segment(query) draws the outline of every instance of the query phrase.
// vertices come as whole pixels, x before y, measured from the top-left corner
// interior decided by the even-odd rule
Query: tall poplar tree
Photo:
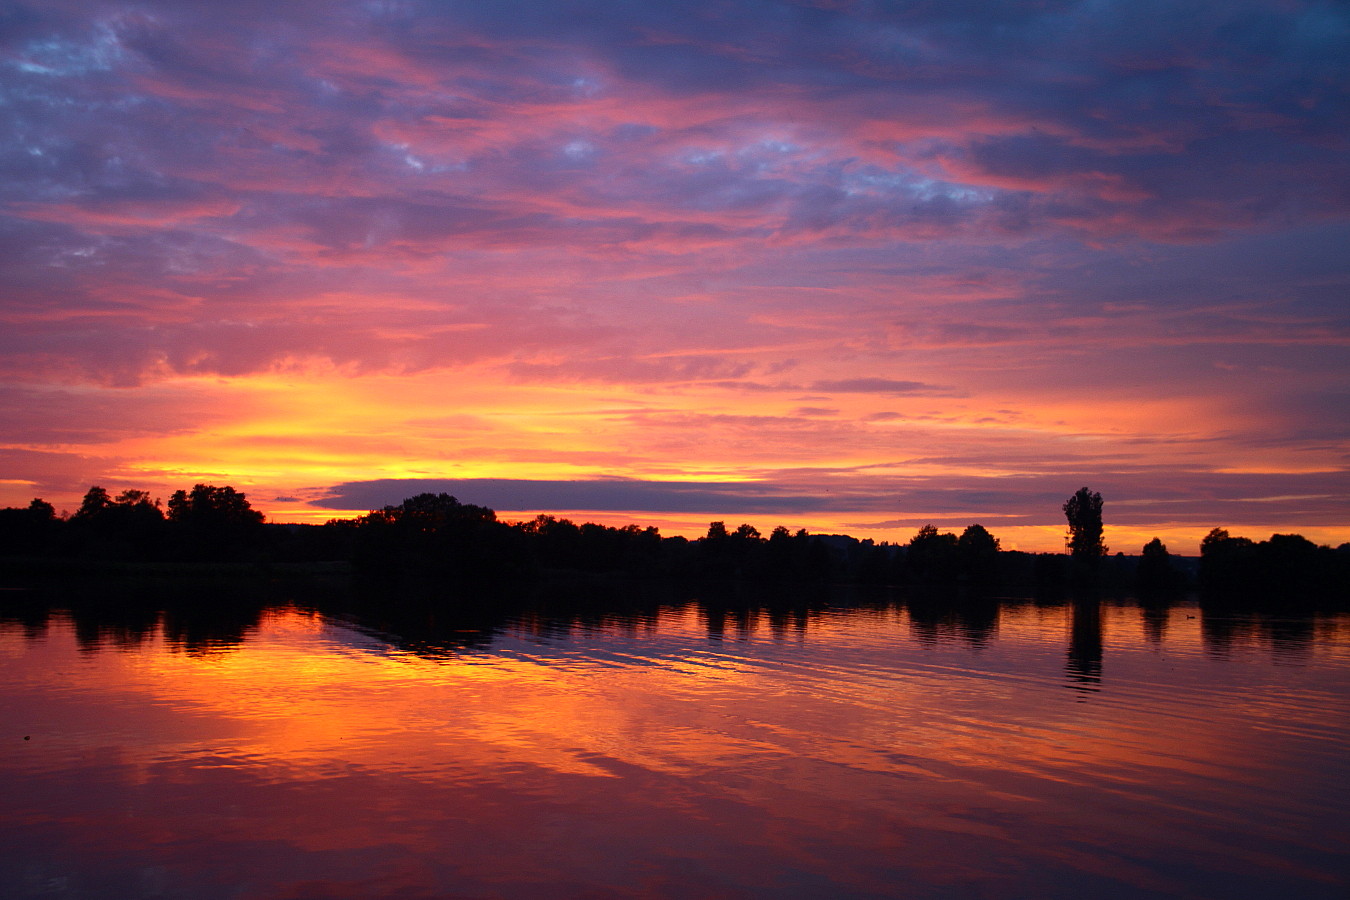
[[[1103,544],[1102,496],[1085,486],[1079,489],[1062,507],[1069,523],[1068,544],[1071,555],[1076,558],[1092,562],[1107,554],[1108,548]]]

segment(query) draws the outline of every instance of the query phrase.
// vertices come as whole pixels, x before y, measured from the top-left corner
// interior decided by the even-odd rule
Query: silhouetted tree
[[[767,555],[764,551],[765,542],[757,529],[747,523],[740,524],[733,532],[728,532],[724,522],[717,521],[710,523],[707,535],[700,542],[700,555],[704,575],[717,577],[760,578],[767,564]]]
[[[168,503],[170,521],[181,524],[214,527],[225,526],[244,527],[261,524],[264,519],[262,513],[252,509],[244,494],[229,486],[218,487],[204,484],[196,484],[190,493],[182,490],[175,491]]]
[[[107,490],[100,486],[91,486],[84,496],[80,507],[74,515],[73,519],[87,521],[95,518],[113,506],[113,501]]]
[[[26,508],[0,508],[0,555],[48,555],[57,552],[61,529],[66,524],[57,517],[53,505],[39,498],[34,498]]]
[[[1306,573],[1314,571],[1317,567],[1318,546],[1302,535],[1277,533],[1257,547],[1262,550],[1268,568],[1273,571],[1298,572]]]
[[[766,551],[766,556],[770,570],[778,576],[791,570],[794,553],[794,548],[792,534],[787,527],[780,525],[773,528],[768,539]]]
[[[957,540],[957,562],[960,573],[973,581],[982,582],[992,581],[997,573],[1000,548],[999,540],[980,524],[972,524],[965,529]]]
[[[1266,541],[1256,543],[1244,537],[1231,536],[1225,529],[1215,528],[1201,542],[1201,585],[1206,603],[1223,605],[1235,603],[1262,608],[1315,607],[1350,603],[1350,557],[1327,546],[1319,546],[1298,534],[1274,534]]]
[[[761,534],[755,527],[747,523],[742,523],[732,535],[735,538],[744,541],[756,541],[761,539]]]
[[[86,493],[79,509],[71,518],[69,525],[70,552],[78,556],[106,559],[137,560],[156,558],[163,554],[163,536],[164,515],[157,501],[152,500],[148,492],[134,489],[123,490],[114,500],[103,487],[93,486]]]
[[[1109,551],[1103,542],[1102,496],[1083,486],[1062,507],[1069,523],[1068,544],[1071,555],[1077,559],[1094,564]]]
[[[706,535],[697,541],[698,574],[706,577],[721,578],[735,575],[735,562],[730,544],[730,535],[723,520],[710,522]]]
[[[176,490],[168,502],[169,535],[176,554],[186,559],[215,560],[235,558],[257,549],[263,539],[262,527],[264,518],[261,512],[252,509],[245,495],[232,487],[196,484],[191,491]]]
[[[935,526],[926,523],[909,541],[905,554],[905,568],[910,579],[921,582],[937,582],[953,580],[956,572],[958,537],[950,533],[939,533]]]
[[[853,580],[861,584],[885,584],[890,582],[893,571],[894,548],[888,544],[877,545],[872,539],[864,539],[858,543],[851,554],[850,567]]]
[[[1341,593],[1345,594],[1346,584],[1336,585],[1333,576],[1335,553],[1328,547],[1320,547],[1302,535],[1277,533],[1255,547],[1258,563],[1264,576],[1264,587],[1267,593],[1278,598],[1287,605],[1292,601],[1300,605],[1313,604],[1339,587]]]
[[[385,573],[415,573],[440,577],[479,579],[486,576],[511,574],[521,569],[528,560],[528,551],[521,545],[525,534],[498,521],[492,509],[461,502],[447,493],[423,493],[357,518],[354,531],[354,559],[364,570]]]
[[[1225,590],[1249,585],[1258,576],[1253,541],[1244,537],[1232,537],[1226,529],[1214,528],[1201,541],[1200,577],[1202,586],[1211,591]]]
[[[532,520],[520,524],[518,528],[522,534],[529,536],[528,540],[542,566],[553,569],[567,569],[577,567],[582,552],[581,547],[582,538],[581,529],[571,520],[541,513]]]
[[[778,538],[784,550],[790,557],[790,561],[786,569],[778,569],[775,564],[774,570],[801,582],[818,583],[827,581],[834,576],[830,551],[819,537],[811,535],[805,528],[801,528],[788,539]],[[775,539],[771,534],[770,543]]]
[[[1178,586],[1181,578],[1180,572],[1173,566],[1169,552],[1161,540],[1155,537],[1143,546],[1140,560],[1135,573],[1136,585],[1143,591],[1160,591]]]

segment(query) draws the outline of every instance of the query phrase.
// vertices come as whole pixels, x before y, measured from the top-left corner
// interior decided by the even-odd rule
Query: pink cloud
[[[1345,396],[1347,156],[1335,14],[1267,5],[1262,36],[1229,4],[1204,4],[1143,29],[1116,7],[1045,9],[1028,19],[1012,8],[923,7],[899,19],[881,8],[819,9],[821,28],[739,7],[662,9],[637,6],[581,24],[543,4],[516,9],[270,6],[267,15],[150,2],[134,13],[76,3],[35,6],[0,43],[7,146],[0,151],[0,251],[8,275],[0,306],[0,375],[13,391],[124,385],[104,400],[142,423],[135,393],[183,380],[314,379],[320,371],[360,380],[441,373],[496,399],[552,390],[591,409],[643,401],[644,412],[581,416],[546,439],[497,432],[491,410],[462,411],[485,432],[463,448],[486,467],[558,457],[603,473],[606,455],[588,442],[595,432],[627,450],[610,464],[697,470],[871,458],[959,466],[1127,468],[1151,452],[1196,470],[1327,470],[1346,438],[1335,412]],[[9,406],[11,447],[56,448],[63,433],[97,446],[99,428],[38,421]],[[374,413],[373,432],[397,435],[403,420]],[[78,419],[80,410],[61,399],[53,419]],[[235,430],[263,427],[236,409]]]

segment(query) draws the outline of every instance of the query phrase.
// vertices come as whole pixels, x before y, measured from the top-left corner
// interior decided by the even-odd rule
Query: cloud
[[[390,479],[334,485],[324,497],[311,503],[324,508],[343,510],[366,508],[377,509],[422,492],[449,492],[464,502],[488,506],[502,511],[533,510],[651,511],[703,513],[769,513],[822,508],[821,498],[786,494],[773,485],[733,484],[710,482],[657,482],[617,479],[577,481],[490,479]]]
[[[745,380],[713,382],[716,387],[732,390],[761,393],[846,394],[874,394],[890,396],[941,396],[951,394],[951,389],[923,382],[873,377],[815,381],[806,383],[796,382],[775,383]]]
[[[890,395],[931,394],[941,390],[931,385],[915,381],[904,381],[882,378],[855,378],[835,381],[819,381],[811,384],[808,390],[825,393],[873,393]]]
[[[736,378],[750,374],[756,368],[754,363],[707,355],[652,359],[617,357],[571,360],[560,362],[516,362],[509,365],[509,372],[520,378],[541,381],[594,380],[636,384],[702,381],[712,379]]]
[[[397,447],[409,422],[473,421],[472,472],[500,472],[507,455],[593,460],[585,472],[686,476],[907,459],[1001,472],[1122,471],[1154,452],[1182,471],[1317,471],[1345,463],[1335,412],[1345,395],[1350,196],[1348,10],[1337,4],[1242,0],[1092,4],[1067,2],[566,4],[75,2],[9,3],[0,42],[0,382],[0,430],[13,446],[102,460],[101,442],[192,417],[193,401],[142,400],[142,393],[182,381],[274,382],[341,373],[352,389],[314,389],[334,406],[366,385],[441,373],[456,390],[424,395],[418,411],[391,401],[313,441]],[[241,435],[261,427],[243,405],[224,403],[204,427]],[[373,455],[357,475],[433,470],[420,449],[404,468]],[[1321,495],[1314,489],[1268,493],[1232,483],[1232,497]],[[568,426],[531,419],[556,405],[574,415]],[[605,465],[619,449],[648,468]],[[179,465],[147,451],[147,471]],[[303,496],[294,484],[274,484],[268,495]],[[109,404],[92,411],[81,389]],[[497,408],[458,408],[489,397]]]
[[[883,525],[896,528],[935,522],[947,527],[981,521],[990,526],[1063,526],[1062,504],[1084,480],[1104,495],[1107,521],[1114,526],[1130,527],[1162,524],[1206,529],[1238,521],[1267,521],[1298,513],[1313,525],[1338,525],[1343,511],[1341,499],[1350,482],[1344,473],[1312,473],[1305,475],[1228,474],[1197,472],[1138,471],[1127,474],[1056,474],[997,478],[879,474],[798,470],[747,482],[692,481],[686,482],[627,479],[554,480],[487,478],[453,479],[383,479],[335,484],[311,505],[332,510],[377,509],[422,492],[450,493],[462,502],[485,506],[501,512],[538,511],[602,513],[773,516],[795,519],[823,514],[893,514]]]
[[[65,387],[0,385],[0,421],[31,444],[48,445],[112,444],[124,439],[152,434],[169,435],[207,428],[229,420],[231,411],[208,402],[209,392],[186,389],[159,389],[128,394],[124,391]],[[184,414],[185,407],[198,406],[190,416]]]

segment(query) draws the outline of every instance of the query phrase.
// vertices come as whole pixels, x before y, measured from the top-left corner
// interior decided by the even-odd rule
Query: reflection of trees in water
[[[49,603],[37,592],[25,589],[10,589],[0,590],[0,626],[7,629],[14,628],[21,630],[26,640],[35,641],[44,638],[48,632],[51,610]]]
[[[125,606],[109,605],[105,598],[92,603],[68,605],[67,611],[71,618],[77,644],[82,652],[93,652],[106,646],[121,649],[135,649],[154,636],[161,619],[160,611],[153,605],[146,605],[142,599],[137,604]]]
[[[28,639],[36,640],[46,636],[52,617],[68,619],[81,652],[92,652],[103,647],[134,648],[153,636],[160,620],[159,604],[143,590],[130,590],[131,585],[72,580],[57,584],[20,592],[5,592],[5,604],[0,613],[0,622],[22,625]]]
[[[18,621],[30,637],[40,637],[53,617],[68,618],[79,650],[89,653],[105,649],[134,649],[161,634],[169,648],[194,655],[237,649],[258,627],[265,609],[286,603],[267,580],[250,574],[222,573],[213,577],[169,575],[50,579],[38,588],[25,592],[23,604],[6,603],[0,621]]]
[[[1141,618],[1141,622],[1145,639],[1153,645],[1161,645],[1165,638],[1173,605],[1169,598],[1155,597],[1140,598],[1138,602]]]
[[[1218,613],[1202,608],[1201,615],[1201,627],[1202,639],[1206,650],[1217,655],[1223,655],[1227,653],[1234,642],[1236,634],[1250,631],[1250,623],[1235,617],[1228,611]]]
[[[1290,595],[1263,594],[1251,591],[1220,592],[1202,591],[1200,600],[1201,630],[1206,650],[1217,655],[1226,654],[1232,646],[1252,643],[1269,647],[1278,658],[1302,658],[1309,653],[1320,624],[1344,621],[1344,604],[1325,594],[1309,593]]]
[[[165,639],[169,646],[182,649],[188,655],[205,655],[234,650],[241,646],[249,635],[256,631],[268,604],[254,599],[233,598],[205,606],[173,604],[165,609],[162,620],[162,628]]]
[[[1309,655],[1315,634],[1315,620],[1306,618],[1286,618],[1272,620],[1266,623],[1265,633],[1274,653],[1277,658],[1304,658]]]
[[[717,642],[729,639],[741,641],[749,639],[762,624],[767,624],[769,634],[775,641],[800,640],[824,618],[835,616],[841,609],[882,611],[895,609],[897,602],[892,592],[874,587],[827,588],[821,585],[806,584],[795,586],[713,586],[701,588],[695,601],[708,639]]]
[[[699,605],[708,638],[719,643],[727,638],[727,633],[730,629],[732,639],[740,641],[748,640],[754,632],[763,608],[746,605],[727,606],[714,602],[701,602]]]
[[[1202,638],[1207,651],[1216,655],[1226,655],[1233,646],[1254,643],[1268,646],[1278,658],[1303,658],[1310,652],[1312,643],[1317,634],[1318,617],[1314,616],[1281,616],[1248,612],[1237,609],[1209,606],[1201,608],[1201,626]]]
[[[782,641],[789,639],[800,640],[804,638],[807,632],[809,617],[806,610],[799,607],[776,607],[768,610],[768,618],[770,631],[775,640]]]
[[[464,652],[489,647],[502,628],[503,622],[500,616],[458,613],[448,617],[443,611],[423,606],[404,606],[392,609],[358,611],[354,617],[343,617],[358,630],[378,638],[400,651],[426,659],[441,660],[453,658]]]
[[[952,590],[915,590],[908,594],[905,601],[911,633],[917,641],[926,645],[934,645],[947,641],[959,640],[973,648],[983,647],[997,634],[1001,604],[998,598]]]
[[[222,653],[240,646],[259,626],[266,609],[277,606],[312,610],[336,617],[404,652],[435,659],[490,647],[505,630],[560,640],[583,634],[654,635],[673,619],[696,617],[708,641],[743,641],[759,633],[775,641],[800,641],[823,624],[863,610],[895,617],[903,609],[911,638],[927,646],[958,643],[976,650],[997,640],[1003,608],[1033,603],[1056,608],[1068,605],[1069,629],[1065,675],[1077,690],[1097,690],[1101,684],[1103,651],[1101,600],[1093,599],[1011,599],[940,589],[896,591],[872,587],[757,586],[727,582],[695,586],[610,576],[568,578],[533,584],[449,583],[427,579],[350,580],[344,576],[284,578],[224,569],[214,574],[55,578],[33,591],[0,591],[0,624],[19,629],[30,639],[41,639],[55,610],[70,622],[80,649],[89,652],[110,648],[134,648],[161,635],[171,649],[191,654]],[[1321,627],[1341,635],[1347,627],[1343,617],[1272,613],[1208,600],[1201,605],[1199,626],[1205,648],[1219,654],[1238,644],[1267,646],[1278,657],[1297,658],[1307,654]],[[1145,640],[1157,646],[1167,641],[1171,598],[1141,598],[1138,607]]]
[[[601,585],[589,580],[584,604],[573,603],[568,597],[578,588],[558,586],[537,596],[511,618],[511,628],[545,637],[587,632],[630,635],[657,634],[670,618],[695,617],[709,641],[745,641],[765,631],[774,641],[799,640],[824,619],[836,617],[841,610],[894,610],[898,604],[892,592],[874,587],[838,586],[831,588],[817,584],[787,586],[729,582],[688,585],[605,579]]]
[[[1074,599],[1070,608],[1070,640],[1066,668],[1070,687],[1076,690],[1092,692],[1100,690],[1103,652],[1101,601],[1095,598]]]
[[[336,616],[359,630],[388,643],[398,650],[428,659],[448,659],[466,651],[488,647],[514,612],[524,607],[525,601],[517,591],[506,585],[401,577],[388,578],[360,578],[346,591],[329,598],[317,607],[321,612]]]
[[[622,575],[583,575],[555,578],[521,591],[508,619],[511,628],[537,638],[563,640],[576,636],[614,634],[630,638],[659,633],[662,612],[688,602],[688,598],[664,582],[645,581]]]

